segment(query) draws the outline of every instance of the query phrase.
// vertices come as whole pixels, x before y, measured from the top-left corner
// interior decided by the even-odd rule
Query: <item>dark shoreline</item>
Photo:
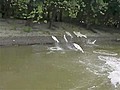
[[[51,36],[20,36],[14,37],[16,36],[12,37],[0,37],[0,46],[14,46],[18,45],[19,46],[24,45],[28,45],[41,44],[52,44],[55,42],[52,40],[53,39],[49,37]]]
[[[50,44],[48,45],[53,44],[56,42],[50,37],[52,36],[14,36],[12,37],[0,37],[0,46],[14,46],[29,45],[34,45],[38,44],[43,45]],[[56,36],[57,38],[60,42],[60,43],[64,43],[65,42],[62,36]],[[69,39],[70,39],[70,37],[66,37]]]
[[[31,45],[37,45],[35,44],[44,45],[50,45],[55,43],[55,41],[50,37],[52,36],[15,36],[13,37],[0,37],[0,46],[16,46]],[[90,37],[87,38],[89,39],[82,38],[79,38],[75,37],[71,40],[70,38],[71,37],[67,37],[68,40],[72,42],[81,43],[81,41],[85,43],[86,43],[86,42],[88,39],[94,40],[96,39],[97,41],[97,43],[101,43],[101,45],[103,41],[107,41],[104,43],[108,43],[113,42],[111,43],[118,42],[116,43],[120,44],[120,37],[101,37],[97,36],[99,37],[90,36]],[[65,41],[63,37],[61,36],[56,36],[60,42],[61,43],[65,43]]]

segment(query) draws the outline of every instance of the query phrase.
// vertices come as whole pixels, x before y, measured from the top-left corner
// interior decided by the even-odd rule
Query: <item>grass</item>
[[[32,28],[28,26],[27,26],[23,28],[23,31],[28,33],[32,31]]]

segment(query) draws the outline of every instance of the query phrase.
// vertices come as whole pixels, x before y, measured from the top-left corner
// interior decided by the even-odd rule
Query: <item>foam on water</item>
[[[60,51],[64,50],[60,47],[51,47],[47,49],[50,49],[48,50],[56,51]]]
[[[94,73],[95,75],[102,76],[107,74],[103,73],[107,71],[107,70],[105,65],[99,65],[89,61],[89,60],[86,59],[85,61],[78,60],[80,61],[78,62],[86,66],[86,70],[88,70],[90,72]]]
[[[106,62],[105,63],[107,66],[108,64],[108,69],[110,69],[110,72],[108,72],[108,77],[111,81],[112,85],[113,84],[116,88],[119,83],[120,85],[120,58],[118,58],[110,56],[98,56],[99,59]]]
[[[93,73],[98,76],[104,76],[104,75],[108,77],[108,78],[114,86],[116,88],[119,84],[120,86],[120,58],[116,57],[114,52],[111,54],[107,53],[107,56],[106,54],[104,55],[100,55],[99,53],[98,59],[95,59],[98,61],[92,61],[88,59],[83,60],[79,60],[79,64],[80,63],[86,66],[86,70],[88,70],[88,71]],[[117,56],[117,53],[116,54]]]
[[[108,77],[110,80],[111,78],[111,82],[116,88],[118,83],[119,85],[120,83],[120,71],[114,71],[110,73]]]
[[[115,56],[119,55],[117,53],[106,50],[97,50],[92,52],[95,53],[103,55]]]

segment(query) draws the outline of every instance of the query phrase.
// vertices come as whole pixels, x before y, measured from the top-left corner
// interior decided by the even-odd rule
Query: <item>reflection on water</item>
[[[55,51],[57,50],[49,50],[47,49],[54,46],[50,46],[32,45],[34,46],[30,46],[10,47],[1,47],[0,50],[0,90],[120,90],[120,62],[119,57],[120,59],[120,49],[119,51],[120,46],[118,45],[110,45],[109,47],[105,45],[102,45],[90,47],[87,46],[83,47],[85,52],[84,54],[78,51],[78,52],[75,51],[71,49],[70,50],[66,49],[62,50]],[[118,55],[113,55],[113,54],[117,54]]]

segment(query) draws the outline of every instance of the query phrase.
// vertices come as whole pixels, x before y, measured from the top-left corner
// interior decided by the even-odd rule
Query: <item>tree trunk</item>
[[[52,26],[53,18],[53,12],[51,12],[50,15],[49,24],[49,28],[53,27]],[[51,16],[51,14],[52,14],[52,15]]]
[[[62,22],[63,10],[60,10],[59,19],[60,22]]]
[[[1,11],[2,9],[2,18],[10,18],[11,13],[11,9],[10,4],[11,4],[11,0],[4,0],[2,4]]]
[[[32,12],[33,8],[33,4],[32,6],[33,0],[29,0],[31,1],[27,4],[28,9],[27,12],[27,16],[30,16],[28,15]],[[33,22],[33,19],[31,18],[27,18],[26,24],[24,25],[28,26],[32,26]]]
[[[50,21],[50,11],[48,9],[47,20],[48,21]]]
[[[54,21],[56,11],[55,13],[54,9],[51,13],[53,15],[50,15],[50,19],[49,28],[52,28],[53,21]]]
[[[55,21],[58,22],[59,21],[58,18],[58,12],[56,12],[55,15]]]

